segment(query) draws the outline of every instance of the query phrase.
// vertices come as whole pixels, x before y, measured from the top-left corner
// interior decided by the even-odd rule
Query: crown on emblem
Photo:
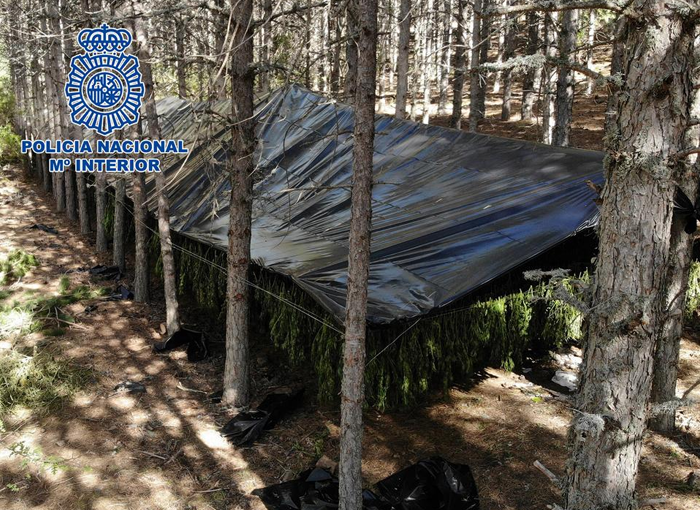
[[[78,43],[87,53],[121,53],[132,43],[132,35],[127,29],[115,29],[110,27],[106,24],[102,24],[101,27],[94,29],[85,29],[81,30],[78,36]]]

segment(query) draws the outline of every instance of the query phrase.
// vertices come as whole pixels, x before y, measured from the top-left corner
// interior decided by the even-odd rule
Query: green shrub
[[[0,125],[0,164],[12,163],[20,161],[22,157],[20,144],[21,140],[20,136],[15,133],[9,125]]]
[[[693,261],[690,268],[688,286],[686,293],[685,310],[685,315],[687,320],[693,319],[695,314],[700,308],[700,262],[696,261]]]

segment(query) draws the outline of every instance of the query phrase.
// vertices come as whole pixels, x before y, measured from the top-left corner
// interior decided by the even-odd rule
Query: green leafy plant
[[[12,281],[24,277],[31,269],[38,266],[39,264],[35,256],[22,250],[15,250],[0,260],[0,285],[4,285]]]

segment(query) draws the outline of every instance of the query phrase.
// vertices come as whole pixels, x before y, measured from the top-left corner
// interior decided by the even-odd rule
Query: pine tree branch
[[[620,78],[618,75],[608,76],[597,72],[583,65],[568,60],[563,58],[554,57],[550,57],[540,54],[535,55],[518,56],[501,63],[484,63],[471,71],[480,69],[491,72],[498,71],[518,69],[522,70],[534,68],[541,68],[546,64],[550,64],[559,67],[566,67],[602,83],[609,83],[620,86]]]
[[[622,12],[625,6],[623,2],[612,0],[574,0],[570,1],[562,0],[536,0],[526,4],[499,6],[497,5],[484,9],[476,13],[483,18],[496,16],[506,14],[517,14],[536,11],[545,11],[550,12],[583,9],[604,9],[616,12]]]

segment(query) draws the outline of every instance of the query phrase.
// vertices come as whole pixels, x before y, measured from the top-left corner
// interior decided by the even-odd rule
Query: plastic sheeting
[[[379,497],[368,489],[362,492],[363,509],[368,510],[479,510],[480,506],[477,488],[470,469],[467,465],[452,463],[440,457],[434,457],[420,461],[377,483],[380,493]],[[330,510],[338,508],[339,499],[338,480],[326,470],[318,468],[301,473],[298,479],[254,490],[253,494],[259,496],[268,510]]]
[[[417,316],[446,305],[597,222],[598,213],[594,193],[585,183],[586,179],[602,185],[603,153],[556,147],[430,126],[377,114],[375,143],[372,246],[368,303],[368,321],[379,324]],[[255,188],[252,252],[256,264],[289,276],[337,317],[343,318],[346,292],[353,140],[353,109],[295,86],[279,90],[257,109],[257,148],[258,181]],[[226,250],[227,244],[229,183],[224,170],[230,133],[215,121],[230,110],[227,102],[215,103],[210,109],[169,99],[161,110],[169,138],[183,138],[192,150],[186,158],[171,158],[166,166],[173,228],[183,234]]]

